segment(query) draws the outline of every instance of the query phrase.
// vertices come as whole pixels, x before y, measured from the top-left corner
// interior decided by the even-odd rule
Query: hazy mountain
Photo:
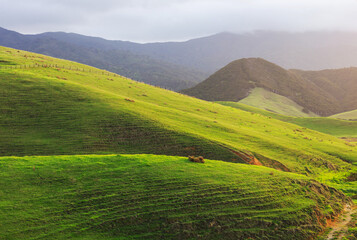
[[[308,70],[316,70],[334,68],[339,68],[353,66],[357,66],[357,33],[335,32],[286,33],[286,32],[262,32],[247,34],[239,34],[223,33],[204,38],[196,39],[181,43],[156,43],[144,45],[130,50],[146,54],[156,58],[183,65],[196,67],[198,69],[212,73],[232,61],[242,58],[260,57],[277,64],[285,68],[294,68]]]
[[[223,33],[182,42],[149,43],[142,44],[125,41],[106,40],[102,38],[85,36],[73,33],[51,32],[34,35],[23,35],[0,28],[0,45],[23,49],[76,61],[102,68],[145,82],[177,90],[190,87],[203,80],[211,74],[236,59],[257,57],[262,58],[288,69],[316,70],[357,66],[357,33],[349,32],[315,32],[297,33],[262,31],[243,34]]]
[[[110,49],[127,50],[134,53],[146,55],[156,59],[173,63],[196,69],[205,72],[212,73],[234,60],[241,58],[254,57],[259,57],[275,63],[285,68],[294,68],[308,70],[316,70],[334,68],[339,68],[353,66],[357,66],[357,33],[341,32],[318,32],[296,33],[280,32],[258,31],[259,32],[243,34],[222,33],[206,37],[194,39],[184,42],[172,42],[139,44],[130,42],[118,41],[110,41],[99,38],[89,37],[76,34],[60,33],[46,33],[41,35],[59,39],[59,40],[84,46],[105,49]]]
[[[303,78],[312,82],[321,89],[326,92],[340,103],[341,107],[339,113],[342,112],[349,111],[357,109],[357,67],[349,67],[351,68],[336,69],[317,71],[312,71],[290,70],[296,73],[303,77]]]
[[[336,70],[316,71],[286,70],[278,66],[263,59],[254,58],[235,60],[234,61],[212,75],[206,80],[200,83],[196,86],[190,89],[182,90],[183,93],[206,100],[215,101],[232,101],[236,102],[243,99],[249,95],[254,88],[263,88],[271,92],[287,97],[303,107],[305,112],[311,111],[317,114],[324,116],[355,109],[357,108],[357,97],[355,93],[357,89],[357,68],[352,68]]]
[[[133,79],[154,85],[175,90],[179,90],[184,88],[188,88],[201,81],[208,75],[201,72],[167,62],[154,59],[146,55],[141,55],[125,50],[121,50],[110,46],[111,41],[95,38],[82,36],[75,34],[58,33],[54,34],[25,35],[4,29],[0,28],[0,45],[31,51],[78,62],[108,70]],[[97,40],[101,44],[94,44]],[[66,41],[60,36],[65,36]],[[93,44],[90,43],[93,39]]]

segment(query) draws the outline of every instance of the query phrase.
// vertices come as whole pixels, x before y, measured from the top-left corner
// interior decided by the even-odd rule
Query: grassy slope
[[[357,120],[357,110],[353,110],[353,111],[346,112],[330,116],[331,118],[335,118],[349,120]]]
[[[268,168],[214,161],[208,161],[204,164],[192,163],[185,158],[149,155],[93,155],[89,156],[15,157],[0,157],[0,215],[1,219],[0,232],[3,239],[232,239],[245,239],[249,237],[256,239],[309,239],[321,231],[327,216],[332,216],[343,207],[344,196],[339,192],[301,175],[272,170]]]
[[[44,54],[55,57],[66,59],[101,68],[135,79],[139,81],[169,89],[179,90],[193,86],[207,77],[207,74],[181,65],[174,64],[169,61],[153,58],[145,54],[136,54],[129,50],[119,49],[112,42],[97,38],[83,36],[71,33],[48,33],[36,35],[24,35],[11,31],[0,28],[0,45],[11,47]],[[142,44],[132,44],[137,47]],[[131,43],[122,43],[126,45]]]
[[[330,69],[318,71],[312,71],[290,70],[292,71],[318,86],[321,90],[325,91],[329,95],[335,98],[339,103],[338,113],[357,109],[357,98],[355,93],[357,92],[357,67],[349,67],[351,68],[334,69]]]
[[[277,119],[311,129],[338,137],[357,137],[357,122],[353,121],[347,121],[338,119],[319,117],[309,118],[293,117],[282,115],[267,111],[240,103],[230,102],[218,102],[221,104],[226,106],[230,106],[238,109],[258,114]]]
[[[357,136],[357,121],[347,121],[343,120],[319,117],[317,118],[303,118],[291,117],[274,113],[250,106],[245,104],[234,102],[219,102],[220,104],[249,112],[253,114],[257,114],[271,118],[279,119],[279,120],[295,124],[305,128],[309,128],[314,130],[339,137],[350,139],[351,143],[345,142],[345,144],[356,147],[357,145],[355,141]],[[346,182],[342,180],[346,178],[346,173],[341,172],[339,173],[336,172],[332,173],[321,174],[317,176],[318,180],[323,182],[327,182],[331,185],[342,190],[346,193],[351,196],[357,196],[357,182]],[[355,165],[357,163],[354,161]]]
[[[292,171],[306,174],[337,186],[352,195],[356,189],[340,182],[354,166],[343,161],[355,162],[357,158],[356,148],[336,138],[264,116],[200,100],[150,86],[80,64],[7,48],[0,48],[0,64],[5,66],[31,64],[61,65],[56,67],[0,68],[0,128],[1,136],[0,147],[1,155],[72,154],[95,153],[154,153],[175,155],[200,154],[210,158],[231,161],[242,161],[227,149],[250,151],[266,162],[273,160],[281,162]],[[2,217],[6,215],[6,224],[2,231],[18,238],[25,236],[49,238],[44,233],[64,239],[76,231],[82,236],[82,231],[97,232],[99,238],[101,234],[126,235],[142,237],[145,231],[140,226],[150,229],[160,229],[150,237],[169,233],[160,230],[167,227],[158,225],[166,216],[166,212],[135,228],[131,224],[141,220],[132,216],[120,215],[125,209],[116,207],[127,203],[121,196],[137,185],[138,190],[131,199],[143,197],[140,192],[154,184],[169,184],[161,178],[162,171],[171,175],[188,173],[188,167],[178,171],[177,164],[161,169],[156,166],[142,175],[139,166],[135,165],[119,177],[112,170],[113,165],[106,167],[104,159],[94,162],[92,158],[82,164],[79,157],[69,157],[69,162],[62,161],[65,157],[47,157],[9,158],[1,159],[2,186],[0,194],[8,199],[1,202]],[[244,212],[222,217],[214,211],[202,219],[199,208],[194,216],[188,216],[171,231],[178,229],[189,237],[190,232],[213,236],[204,224],[222,225],[233,224],[233,233],[225,232],[226,236],[248,233],[251,237],[269,226],[264,235],[282,236],[288,232],[295,239],[302,238],[321,230],[310,217],[315,200],[307,200],[301,193],[310,187],[298,187],[307,183],[283,181],[285,176],[296,176],[299,180],[305,177],[274,172],[280,179],[275,183],[269,169],[223,163],[224,167],[221,174],[210,172],[204,180],[196,176],[204,172],[195,170],[185,178],[197,185],[201,182],[214,182],[222,180],[222,184],[235,183],[231,178],[238,177],[237,184],[246,184],[247,178],[253,182],[253,186],[235,185],[233,189],[240,189],[249,199],[228,204],[233,195],[222,196],[227,203],[218,203],[227,207],[223,212],[239,211],[237,204],[256,209],[249,213]],[[271,206],[260,192],[272,188],[268,198],[283,198],[278,193],[290,189],[299,193],[291,196],[291,201],[285,197],[283,203]],[[155,195],[143,209],[127,209],[140,214],[147,210],[152,217],[151,209],[164,208],[167,201],[155,203]],[[311,186],[310,199],[319,199],[317,211],[329,212],[328,203],[323,203],[329,196],[317,196],[314,192],[315,187]],[[286,219],[283,224],[300,227],[283,229],[281,233],[270,229],[276,221],[280,230],[279,219]],[[112,181],[118,183],[122,180],[130,183],[127,189],[110,189]],[[119,192],[119,198],[114,194],[115,200],[102,202],[100,196],[107,196],[106,188],[109,194]],[[178,201],[195,203],[196,199],[183,194]],[[229,169],[235,173],[254,174],[249,179],[246,174],[239,177],[228,174]],[[294,212],[286,211],[277,215],[275,210],[285,206]],[[183,216],[175,203],[174,208],[170,207],[177,217]],[[94,196],[103,205],[92,207],[91,201]],[[251,202],[248,195],[254,193],[255,187],[261,188]],[[242,219],[248,231],[238,232]],[[337,210],[339,199],[331,200],[331,206]],[[91,168],[90,162],[109,169],[102,172],[98,166]],[[128,224],[128,228],[116,228],[116,224],[123,224],[121,220]],[[215,196],[201,201],[217,201],[221,196]],[[143,178],[156,181],[138,185]],[[83,165],[81,171],[75,169],[77,160]],[[263,182],[256,182],[262,175],[267,177]],[[20,211],[13,210],[14,200]],[[151,157],[145,166],[155,162]],[[312,227],[305,225],[305,221],[312,222]],[[266,209],[266,214],[260,214],[260,209]],[[209,216],[219,220],[212,223]],[[169,194],[177,196],[177,189]],[[179,178],[180,187],[186,187]],[[122,184],[115,184],[115,188],[121,188]],[[214,170],[219,165],[211,165]],[[12,190],[21,187],[19,192]],[[292,183],[293,189],[286,185]],[[68,189],[59,188],[68,185]],[[192,213],[192,207],[186,211]],[[191,188],[184,191],[192,192]]]
[[[264,156],[261,160],[268,158],[282,163],[292,171],[315,176],[331,172],[335,166],[349,170],[351,166],[342,160],[357,163],[357,148],[337,138],[264,116],[200,100],[150,86],[117,76],[108,75],[104,72],[95,73],[96,69],[75,63],[25,52],[0,48],[0,58],[16,64],[25,64],[40,63],[65,65],[66,68],[50,68],[3,69],[0,78],[1,89],[4,103],[0,105],[2,110],[0,127],[2,134],[0,149],[2,155],[104,153],[161,153],[173,155],[186,155],[195,151],[209,158],[236,161],[242,161],[220,145],[236,150],[247,150]],[[88,72],[79,71],[75,68],[84,69]],[[133,102],[124,99],[135,100]]]
[[[143,92],[129,89],[132,88],[138,89],[136,82],[117,76],[106,76],[101,72],[93,73],[99,70],[74,63],[48,58],[57,63],[72,68],[83,67],[92,72],[83,72],[71,70],[50,68],[39,68],[2,70],[0,78],[0,100],[3,104],[0,107],[1,130],[0,155],[31,155],[38,154],[43,155],[64,154],[99,153],[117,152],[124,153],[164,153],[173,155],[204,154],[213,158],[231,159],[235,156],[225,149],[200,138],[164,128],[162,125],[142,116],[131,108],[135,103],[127,102],[125,98],[100,89],[101,85],[112,84],[115,88],[125,92],[128,88],[128,95],[143,95]],[[39,61],[44,61],[41,55],[32,55],[39,56]],[[75,79],[84,85],[74,81],[70,79]],[[144,99],[149,97],[140,96]],[[85,81],[90,80],[91,84]]]
[[[232,62],[218,71],[202,82],[190,89],[182,90],[182,92],[192,96],[211,101],[230,101],[237,102],[247,97],[252,89],[257,88],[263,88],[268,91],[273,92],[286,97],[292,100],[304,108],[306,112],[310,111],[322,116],[327,116],[338,112],[341,108],[339,101],[330,94],[319,87],[312,82],[302,77],[293,71],[286,70],[278,66],[263,59],[257,58],[245,58]]]
[[[260,108],[280,114],[289,116],[300,117],[316,117],[317,115],[311,112],[307,113],[303,112],[303,107],[299,106],[298,104],[291,100],[286,97],[268,91],[262,88],[254,88],[249,96],[239,101],[241,103],[249,105],[255,107]]]

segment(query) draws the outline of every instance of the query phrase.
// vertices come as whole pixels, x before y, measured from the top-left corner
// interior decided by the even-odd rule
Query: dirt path
[[[339,221],[332,224],[331,227],[332,229],[327,236],[326,240],[338,239],[342,239],[342,237],[344,237],[346,232],[348,228],[347,224],[352,220],[352,216],[351,216],[355,211],[356,213],[357,208],[352,206],[349,204],[347,204],[344,209],[345,213],[341,215]]]

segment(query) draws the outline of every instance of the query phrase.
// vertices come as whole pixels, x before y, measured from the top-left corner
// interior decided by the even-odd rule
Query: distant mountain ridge
[[[294,70],[290,70],[308,81],[310,81],[320,88],[323,91],[327,93],[331,96],[340,104],[342,110],[337,113],[349,111],[357,109],[357,67],[351,67],[349,68],[336,69],[317,71],[308,71]]]
[[[313,71],[291,70],[287,70],[277,65],[260,58],[249,58],[234,61],[212,75],[206,80],[191,88],[182,91],[183,93],[206,100],[213,101],[230,101],[237,102],[247,97],[254,88],[262,88],[274,93],[284,96],[292,100],[304,108],[304,112],[312,112],[322,116],[326,116],[346,111],[357,109],[357,97],[355,93],[357,90],[357,68],[350,68],[335,70]]]
[[[0,45],[25,50],[74,61],[108,70],[130,78],[150,84],[174,90],[178,90],[190,87],[203,80],[208,75],[196,70],[167,62],[154,59],[146,55],[142,55],[125,50],[118,49],[112,45],[112,41],[92,37],[82,36],[77,34],[57,33],[47,33],[35,35],[26,35],[0,28]]]
[[[182,42],[170,42],[141,44],[127,41],[109,40],[97,37],[91,37],[73,33],[57,32],[50,32],[34,35],[25,35],[0,28],[0,45],[26,50],[75,61],[112,71],[130,78],[177,91],[191,87],[205,79],[216,71],[233,61],[242,58],[263,58],[286,69],[321,70],[357,66],[357,32],[313,32],[297,33],[266,31],[257,31],[252,33],[236,34],[226,32]]]
[[[287,69],[296,68],[296,69],[313,70],[340,68],[353,66],[357,66],[357,32],[317,32],[297,33],[266,31],[257,31],[257,32],[242,34],[235,34],[226,32],[206,37],[191,40],[186,42],[178,43],[153,43],[142,46],[145,50],[138,48],[138,51],[153,56],[158,55],[162,59],[179,64],[196,67],[202,71],[213,73],[236,59],[253,57],[258,58],[263,58]]]
[[[138,44],[128,42],[116,41],[111,42],[116,44],[118,49],[123,49],[140,54],[148,55],[153,58],[193,68],[211,74],[233,61],[242,58],[262,58],[288,69],[318,70],[340,68],[353,66],[357,66],[357,32],[311,32],[297,33],[270,31],[255,31],[257,32],[239,34],[224,32],[204,37],[193,39],[183,42],[170,42]]]

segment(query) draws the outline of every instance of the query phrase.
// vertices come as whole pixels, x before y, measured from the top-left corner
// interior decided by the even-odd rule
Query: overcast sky
[[[225,31],[240,33],[258,30],[279,30],[296,32],[316,30],[340,30],[357,31],[357,0],[0,0],[0,26],[5,28],[23,33],[39,33],[49,31],[57,31],[74,32],[87,35],[103,37],[109,39],[127,40],[141,42],[166,41],[180,41]]]

